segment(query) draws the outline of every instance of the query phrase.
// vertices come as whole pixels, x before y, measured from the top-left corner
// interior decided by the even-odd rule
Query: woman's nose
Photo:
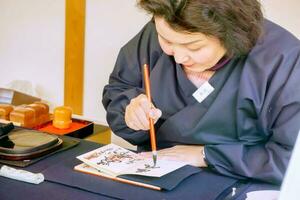
[[[177,63],[181,64],[187,62],[189,59],[189,57],[183,50],[177,49],[174,48],[173,51],[173,55],[176,62]]]
[[[176,62],[177,63],[181,64],[187,62],[189,60],[189,56],[187,55],[174,54],[174,58]]]

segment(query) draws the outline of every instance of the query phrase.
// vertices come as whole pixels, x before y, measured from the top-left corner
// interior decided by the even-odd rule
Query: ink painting
[[[102,172],[107,173],[113,176],[117,176],[123,174],[130,174],[148,176],[156,177],[160,177],[177,169],[183,167],[187,163],[160,159],[158,158],[156,165],[154,166],[153,160],[149,158],[143,157],[139,154],[135,153],[131,151],[114,144],[110,144],[78,156],[77,158],[86,164]]]

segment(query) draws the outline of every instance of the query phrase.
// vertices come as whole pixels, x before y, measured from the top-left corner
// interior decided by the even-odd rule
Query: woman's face
[[[155,17],[155,24],[158,36],[159,43],[162,49],[167,55],[174,56],[176,62],[183,65],[187,69],[192,71],[199,72],[204,71],[212,67],[225,55],[226,51],[218,38],[210,36],[205,35],[201,33],[193,33],[177,32],[172,29],[163,18]]]

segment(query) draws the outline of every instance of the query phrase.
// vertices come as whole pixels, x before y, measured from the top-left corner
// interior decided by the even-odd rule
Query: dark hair
[[[263,16],[260,3],[256,0],[138,0],[138,6],[142,8],[154,16],[161,17],[176,31],[183,32],[189,32],[191,33],[200,32],[206,35],[217,37],[220,40],[227,51],[227,56],[237,56],[246,54],[253,48],[262,32]]]

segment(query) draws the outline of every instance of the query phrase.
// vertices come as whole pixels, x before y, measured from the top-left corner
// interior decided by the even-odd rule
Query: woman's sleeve
[[[265,112],[262,123],[268,123],[270,128],[268,132],[268,137],[266,141],[256,144],[247,144],[246,139],[233,144],[205,145],[205,154],[208,164],[217,171],[223,174],[235,177],[253,178],[259,180],[266,181],[271,183],[280,184],[283,179],[300,127],[300,56],[299,49],[298,54],[294,52],[292,58],[287,59],[287,62],[283,64],[280,72],[287,74],[287,79],[284,79],[283,83],[272,95],[270,102],[267,100],[263,103]],[[274,81],[270,83],[276,85],[279,81]],[[280,80],[276,77],[273,77],[273,80]],[[282,76],[279,72],[276,76]],[[263,131],[262,135],[267,135]],[[293,66],[292,69],[287,66]]]
[[[149,22],[142,30],[139,34],[138,34],[121,49],[118,56],[114,69],[109,78],[109,83],[104,87],[102,103],[107,112],[107,121],[113,132],[131,143],[135,145],[140,144],[148,140],[148,134],[144,131],[135,131],[127,127],[124,117],[126,107],[129,103],[131,99],[136,97],[140,94],[144,93],[141,69],[142,64],[147,61],[153,65],[158,56],[158,48],[157,37],[154,31],[152,22]]]
[[[139,67],[131,65],[133,64],[127,61],[124,49],[120,51],[114,70],[110,76],[109,84],[105,86],[103,93],[103,98],[102,102],[107,112],[107,121],[113,132],[123,138],[134,144],[140,143],[147,139],[147,135],[142,131],[135,131],[127,127],[124,117],[125,115],[125,108],[129,103],[131,99],[143,93],[141,76]]]

